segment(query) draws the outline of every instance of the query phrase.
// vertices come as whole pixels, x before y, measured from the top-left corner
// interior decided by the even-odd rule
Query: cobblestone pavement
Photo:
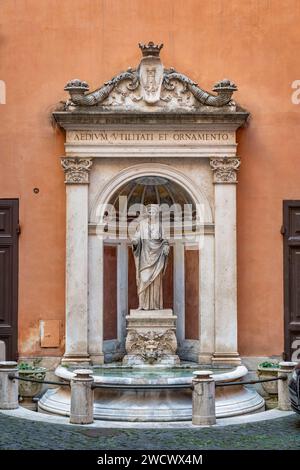
[[[201,449],[300,449],[300,416],[294,415],[267,421],[215,428],[179,429],[113,429],[85,428],[31,421],[0,414],[0,449],[76,449],[111,450],[115,449],[122,450],[128,449],[147,450],[183,450],[188,449],[192,450]]]

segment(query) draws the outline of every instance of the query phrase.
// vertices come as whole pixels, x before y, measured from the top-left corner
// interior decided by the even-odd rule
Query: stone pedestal
[[[278,380],[278,409],[284,411],[288,411],[292,410],[290,398],[288,385],[292,375],[294,369],[297,364],[296,362],[287,362],[283,361],[279,363],[278,378],[283,378],[286,380]]]
[[[151,310],[147,311],[141,310],[130,310],[130,314],[126,318],[127,321],[126,353],[122,363],[129,365],[158,365],[171,366],[179,364],[180,360],[176,352],[177,348],[176,329],[176,317],[173,313],[172,309],[162,309],[160,310]]]
[[[18,369],[17,367],[17,363],[13,361],[2,361],[0,364],[0,409],[16,409],[19,407],[18,400],[18,384],[17,380],[8,378],[10,374],[17,374]]]
[[[79,369],[74,371],[75,377],[72,378],[71,383],[71,394],[70,417],[70,423],[75,424],[91,424],[93,421],[93,415],[94,393],[92,387],[93,382],[92,371],[88,369]]]
[[[215,382],[212,376],[212,371],[193,371],[194,377],[192,382],[193,384],[192,407],[192,424],[199,425],[208,426],[216,424],[215,390]]]

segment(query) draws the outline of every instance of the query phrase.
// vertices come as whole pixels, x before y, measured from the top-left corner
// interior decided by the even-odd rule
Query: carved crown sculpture
[[[68,110],[72,110],[77,107],[96,106],[101,106],[102,109],[156,111],[161,109],[168,110],[179,110],[192,111],[205,106],[208,111],[210,107],[219,108],[227,106],[229,110],[235,110],[235,104],[231,99],[233,94],[237,89],[236,85],[228,79],[223,79],[214,85],[213,90],[216,94],[209,93],[198,86],[193,80],[171,68],[164,68],[159,55],[164,44],[155,45],[152,41],[147,44],[139,44],[142,54],[141,62],[137,68],[130,68],[114,77],[99,88],[92,92],[88,93],[89,89],[87,82],[76,79],[69,81],[64,88],[70,95],[70,99],[64,107]]]
[[[164,44],[156,45],[151,41],[150,41],[147,46],[146,44],[139,43],[139,48],[141,49],[143,57],[150,56],[159,56],[161,50]]]

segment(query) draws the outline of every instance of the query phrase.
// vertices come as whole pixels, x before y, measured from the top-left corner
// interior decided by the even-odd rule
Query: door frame
[[[0,198],[0,204],[5,206],[7,201],[7,206],[12,207],[13,217],[11,240],[7,241],[9,237],[4,237],[9,244],[10,242],[13,246],[12,273],[12,278],[10,282],[12,282],[12,291],[11,324],[12,328],[11,341],[11,346],[10,350],[7,350],[8,346],[6,344],[6,360],[18,360],[18,297],[19,291],[18,287],[19,281],[19,236],[20,232],[19,219],[19,198]]]
[[[291,360],[291,339],[290,316],[291,291],[290,274],[290,247],[297,246],[300,248],[300,239],[289,240],[289,223],[290,221],[289,216],[290,208],[295,207],[300,207],[300,200],[283,200],[283,223],[282,227],[281,232],[283,236],[283,270],[284,274],[283,278],[284,300],[284,360]]]

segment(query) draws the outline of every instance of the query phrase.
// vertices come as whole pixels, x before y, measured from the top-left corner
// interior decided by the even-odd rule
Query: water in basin
[[[173,367],[159,367],[155,366],[133,367],[123,366],[117,363],[101,366],[93,367],[93,375],[96,382],[116,383],[117,384],[123,383],[127,384],[138,383],[156,384],[165,383],[171,384],[182,383],[189,383],[192,379],[194,370],[207,370],[207,367],[200,366],[195,363],[183,363],[179,366]],[[222,373],[228,371],[228,369],[222,368],[210,368],[214,374]]]

